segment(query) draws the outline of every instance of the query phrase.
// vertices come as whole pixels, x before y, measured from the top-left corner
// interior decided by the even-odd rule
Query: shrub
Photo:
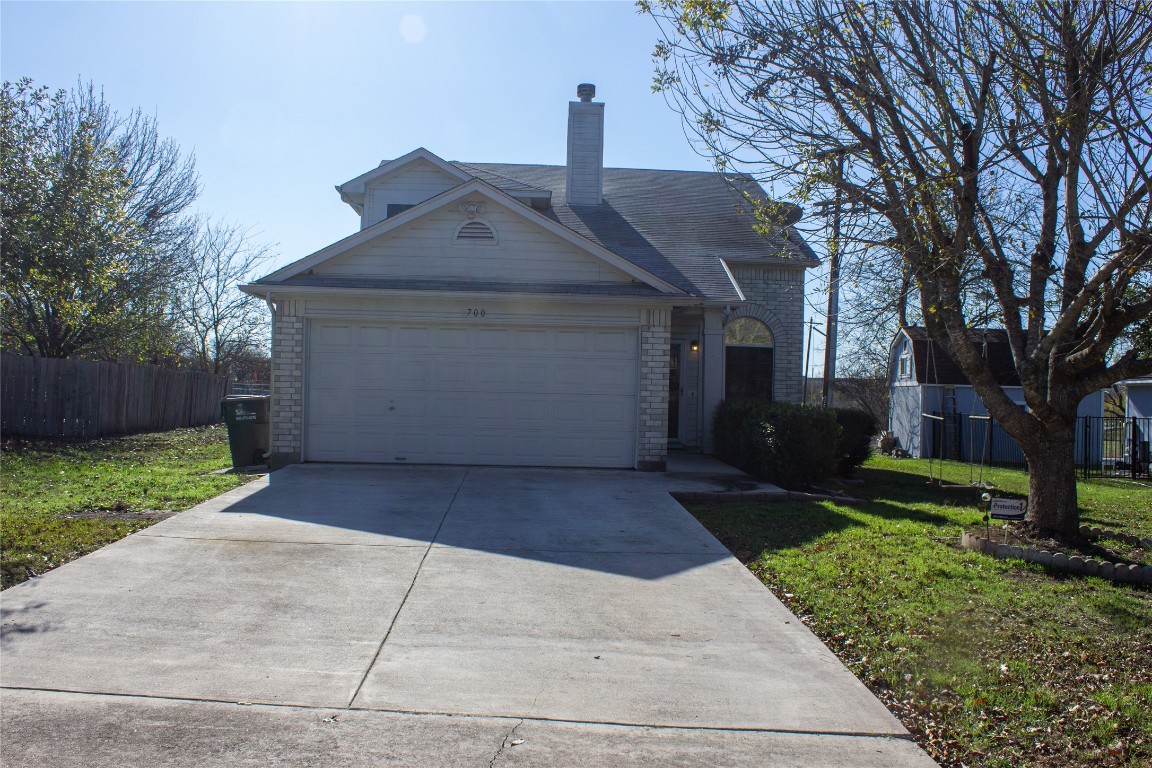
[[[835,410],[836,421],[841,429],[837,452],[838,456],[838,472],[842,475],[849,475],[854,468],[860,466],[870,455],[872,441],[878,432],[878,423],[873,415],[865,411],[857,409],[844,408]]]
[[[834,473],[838,463],[837,452],[840,430],[833,412],[821,407],[757,400],[722,401],[714,416],[713,433],[718,457],[758,478],[786,488],[805,487]]]

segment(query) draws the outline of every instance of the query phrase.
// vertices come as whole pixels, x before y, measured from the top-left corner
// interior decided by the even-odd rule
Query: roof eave
[[[269,301],[278,298],[297,296],[312,296],[337,293],[342,296],[371,297],[400,296],[420,298],[442,298],[446,295],[463,298],[490,299],[495,296],[530,299],[534,301],[591,303],[623,303],[650,306],[697,306],[704,303],[690,297],[665,294],[659,295],[624,295],[568,293],[547,293],[524,291],[436,290],[430,289],[380,288],[345,286],[316,286],[258,282],[239,286],[240,290],[250,295]]]

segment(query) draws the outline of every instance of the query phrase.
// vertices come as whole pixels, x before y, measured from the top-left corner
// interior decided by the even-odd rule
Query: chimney
[[[603,179],[603,126],[604,104],[590,101],[595,95],[595,85],[584,83],[577,86],[578,102],[569,102],[567,158],[566,196],[568,204],[587,205],[597,205],[602,203]]]

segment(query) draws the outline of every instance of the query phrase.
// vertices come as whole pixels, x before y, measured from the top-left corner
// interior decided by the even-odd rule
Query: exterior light
[[[690,349],[694,352],[699,351],[699,343],[696,339],[690,342]]]

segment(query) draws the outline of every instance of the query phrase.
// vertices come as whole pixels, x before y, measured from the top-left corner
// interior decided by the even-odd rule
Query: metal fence
[[[1081,417],[1082,428],[1080,436],[1085,460],[1081,462],[1083,477],[1124,477],[1136,479],[1152,477],[1152,453],[1149,448],[1152,435],[1152,418],[1120,417]]]
[[[1113,477],[1152,478],[1152,453],[1148,444],[1152,436],[1152,418],[1133,418],[1084,416],[1078,418],[1076,425],[1075,461],[1085,479],[1092,477]],[[1008,467],[1027,467],[1026,459],[1021,449],[997,422],[986,417],[960,413],[942,414],[938,412],[923,420],[930,457]]]

